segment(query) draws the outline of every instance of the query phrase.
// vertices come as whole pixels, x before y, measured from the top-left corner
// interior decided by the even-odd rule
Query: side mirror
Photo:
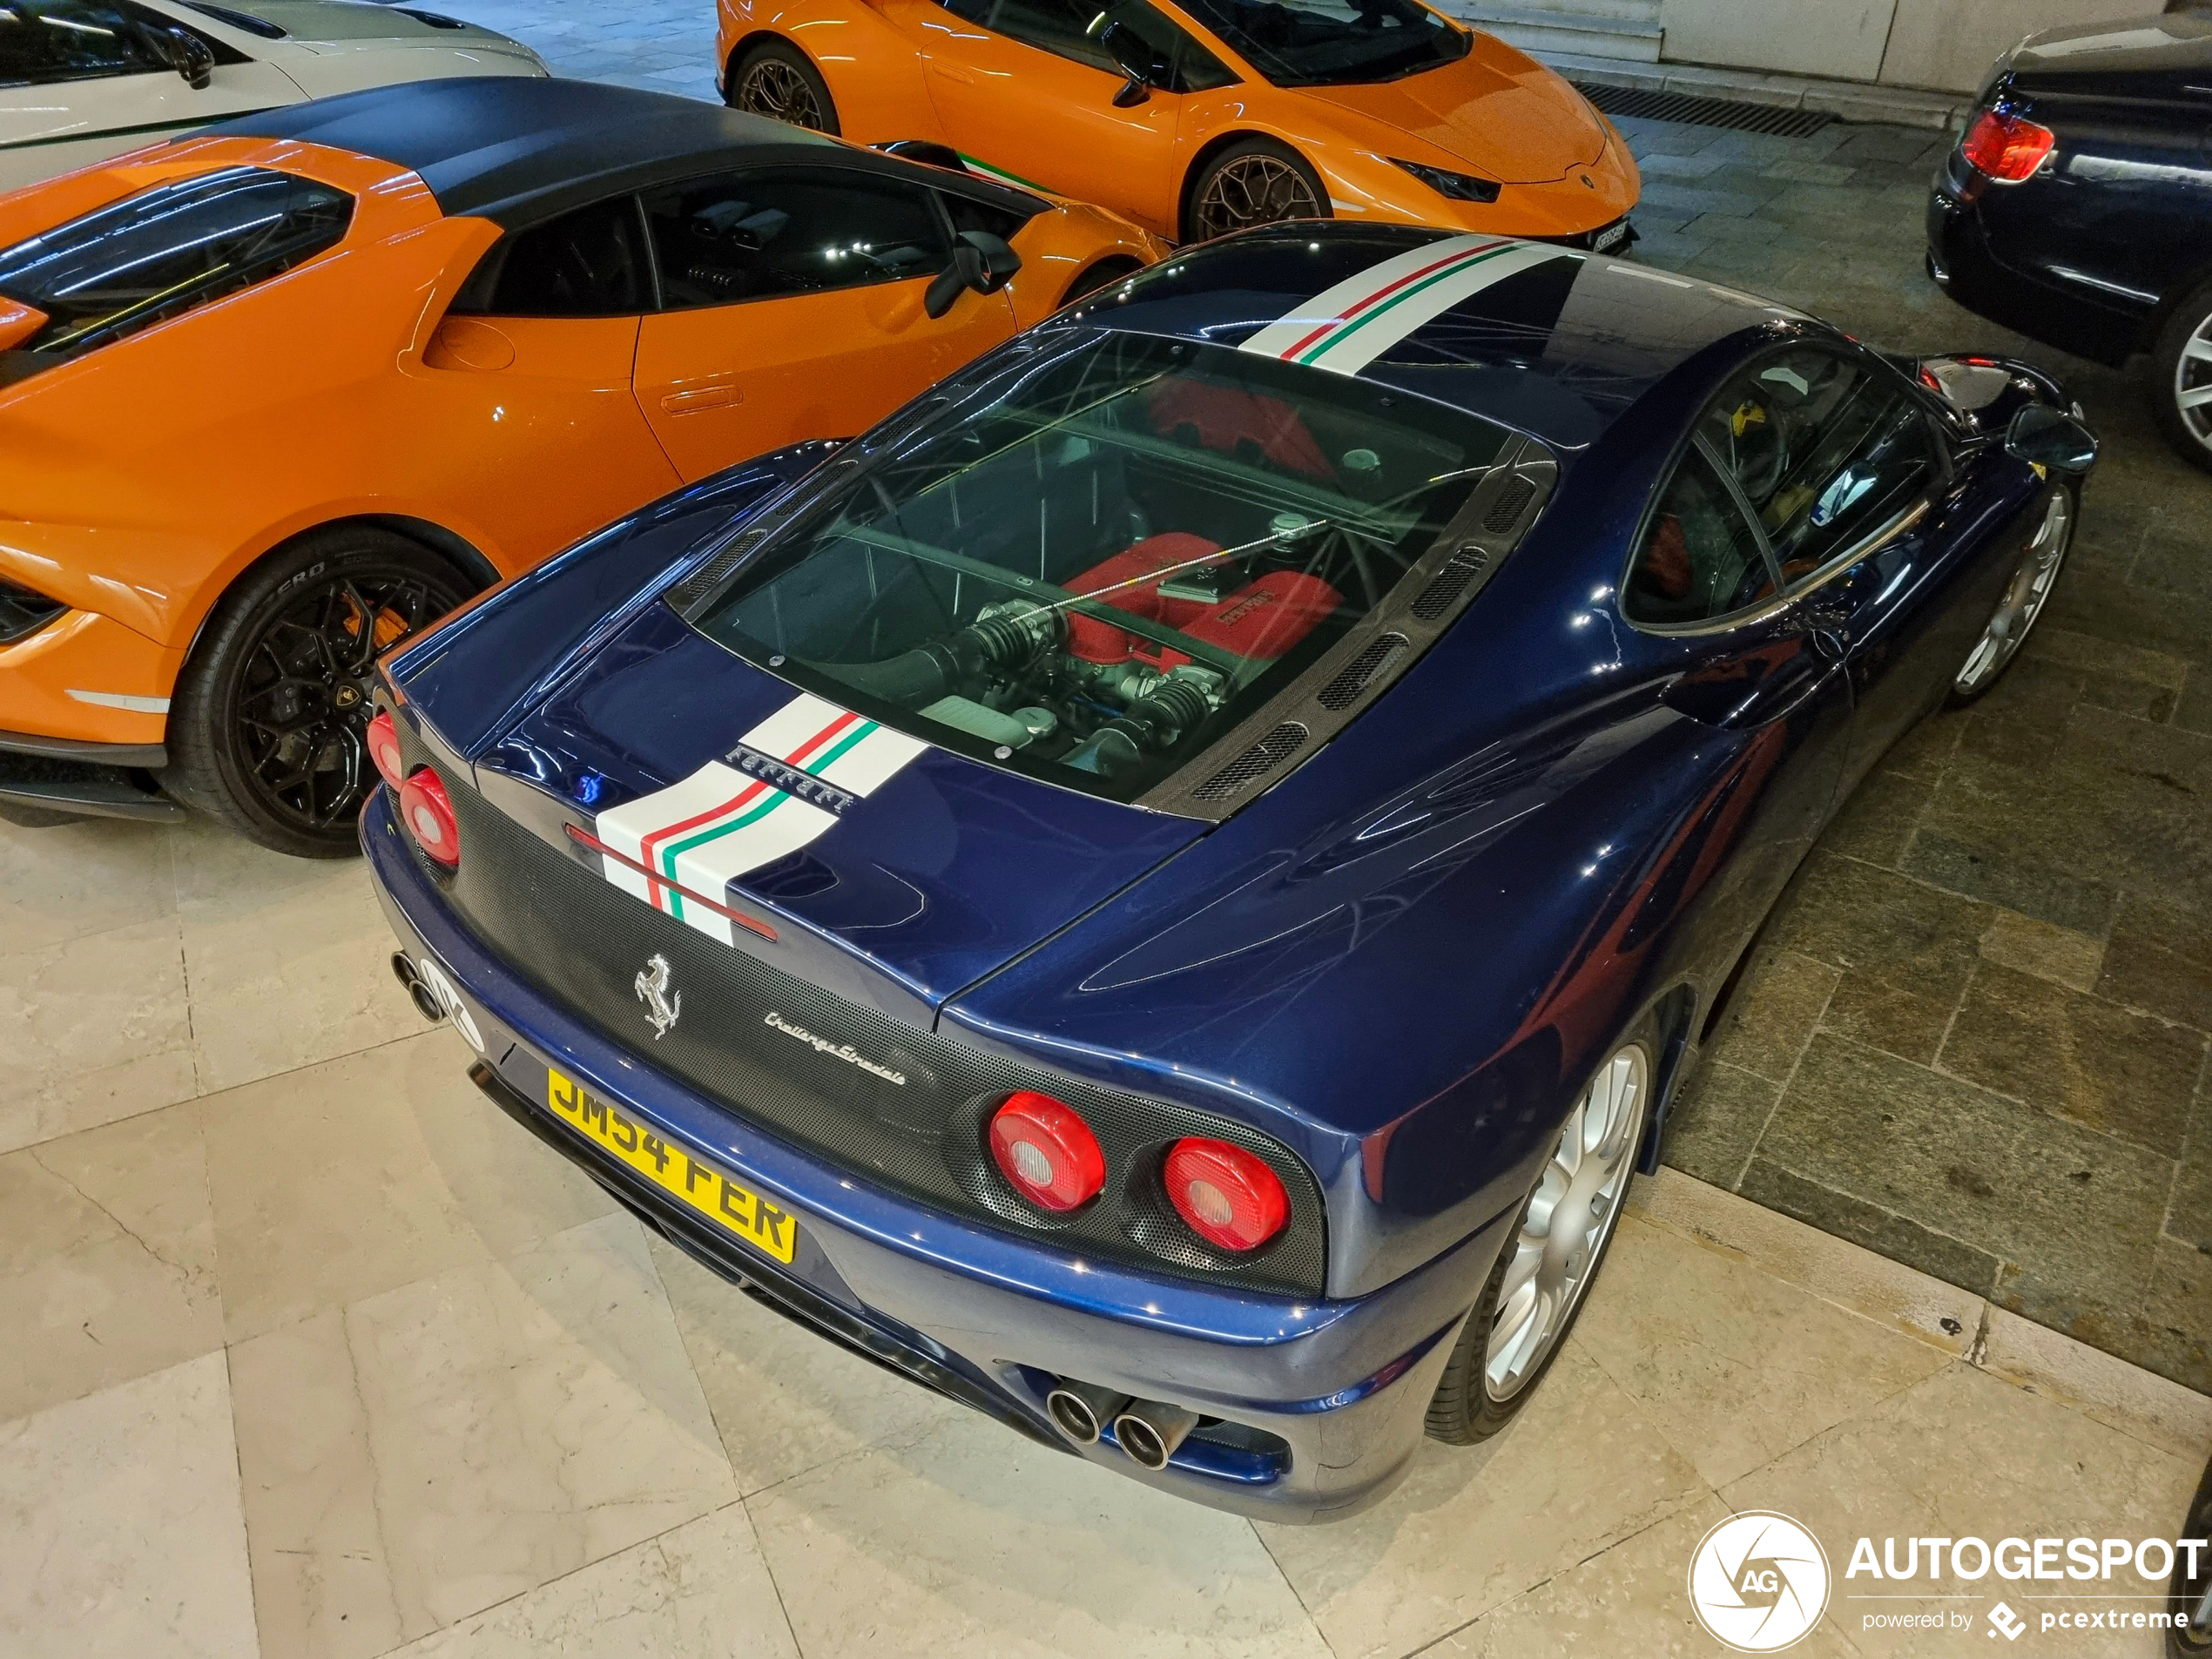
[[[934,278],[924,295],[925,314],[934,320],[947,314],[964,290],[987,294],[997,292],[1022,267],[1019,254],[1002,239],[985,232],[966,231],[959,233],[949,265]]]
[[[1109,23],[1099,36],[1099,43],[1126,77],[1125,84],[1112,98],[1114,107],[1128,108],[1147,100],[1151,87],[1165,81],[1167,70],[1150,44],[1133,29],[1122,22]]]
[[[200,37],[179,25],[159,30],[155,38],[155,44],[178,74],[194,90],[204,90],[210,85],[216,63],[212,51]]]
[[[2086,425],[2073,416],[2043,404],[2029,404],[2016,414],[2007,431],[2005,442],[2007,452],[2020,460],[2054,470],[2077,475],[2087,473],[2097,460],[2100,442]]]

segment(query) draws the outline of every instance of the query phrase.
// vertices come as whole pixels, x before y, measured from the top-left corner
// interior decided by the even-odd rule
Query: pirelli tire
[[[444,558],[408,536],[370,525],[341,525],[307,533],[278,549],[246,571],[217,603],[174,688],[166,739],[168,759],[160,784],[178,801],[267,848],[302,858],[342,858],[358,850],[354,820],[377,777],[366,746],[375,657],[460,604],[477,587]]]

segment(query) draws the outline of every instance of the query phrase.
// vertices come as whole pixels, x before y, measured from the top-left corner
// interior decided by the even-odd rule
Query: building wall
[[[1662,0],[1664,59],[1963,91],[1976,91],[1991,62],[2030,33],[2072,24],[2103,22],[2161,11],[2161,0]]]

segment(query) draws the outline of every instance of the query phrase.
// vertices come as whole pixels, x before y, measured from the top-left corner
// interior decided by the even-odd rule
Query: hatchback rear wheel
[[[357,848],[354,819],[378,778],[366,747],[376,657],[467,598],[471,587],[445,560],[407,537],[370,526],[346,526],[305,535],[253,569],[219,602],[178,683],[168,735],[169,762],[161,782],[172,796],[266,847],[304,857],[344,857]]]
[[[1588,1083],[1561,1127],[1550,1157],[1523,1206],[1514,1236],[1506,1242],[1479,1302],[1461,1331],[1428,1410],[1426,1426],[1431,1437],[1453,1444],[1474,1444],[1499,1432],[1518,1413],[1558,1353],[1609,1246],[1649,1120],[1657,1043],[1647,1028],[1618,1045]]]

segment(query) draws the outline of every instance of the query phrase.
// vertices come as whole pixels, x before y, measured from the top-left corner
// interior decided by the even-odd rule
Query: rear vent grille
[[[1286,721],[1192,792],[1197,799],[1218,800],[1235,793],[1285,761],[1305,743],[1310,734],[1307,725]]]
[[[1370,644],[1318,693],[1318,700],[1323,708],[1334,711],[1350,706],[1373,680],[1386,671],[1407,650],[1409,642],[1403,634],[1393,633],[1383,636]]]
[[[1410,607],[1413,617],[1421,621],[1434,621],[1448,611],[1473,581],[1487,568],[1491,556],[1487,550],[1470,544],[1458,550]]]
[[[739,534],[698,570],[671,590],[668,595],[669,603],[680,612],[686,610],[717,588],[766,536],[766,530],[755,528]]]
[[[1679,93],[1576,82],[1576,88],[1607,116],[1671,122],[1758,132],[1789,138],[1804,137],[1821,130],[1835,118],[1828,113],[1781,106],[1743,103]]]
[[[1501,536],[1513,529],[1535,493],[1535,486],[1525,478],[1515,477],[1507,483],[1484,518],[1481,528],[1488,534]]]

